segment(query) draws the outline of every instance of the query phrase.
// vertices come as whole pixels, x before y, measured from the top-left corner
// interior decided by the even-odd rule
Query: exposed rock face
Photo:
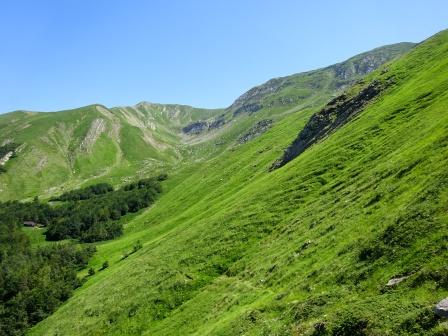
[[[187,134],[198,134],[208,129],[209,125],[208,122],[204,121],[196,121],[198,122],[194,122],[186,126],[182,129],[183,132]]]
[[[5,145],[0,146],[0,166],[3,166],[21,149],[19,149],[20,146],[11,141],[7,141]],[[4,171],[3,167],[2,168],[2,172]]]
[[[105,120],[100,118],[96,118],[92,123],[89,130],[80,145],[80,149],[86,151],[90,151],[93,146],[100,136],[105,130]]]
[[[337,64],[331,67],[334,71],[337,78],[345,80],[349,79],[355,75],[365,75],[373,71],[386,62],[390,59],[385,55],[367,55],[354,62],[348,62]]]
[[[271,119],[261,120],[259,121],[247,131],[248,132],[239,137],[237,141],[241,144],[245,143],[262,134],[271,128],[273,122]]]
[[[442,317],[448,318],[448,298],[445,298],[436,305],[434,309],[434,312],[438,315]]]
[[[242,113],[248,113],[250,114],[256,112],[264,107],[259,103],[253,103],[251,104],[247,104],[243,105],[235,110],[233,113],[233,116],[236,116]]]
[[[234,115],[242,112],[246,109],[252,112],[254,112],[262,107],[259,103],[261,98],[266,95],[278,91],[281,86],[283,82],[283,78],[274,78],[261,85],[252,88],[237,98],[233,104],[228,108],[234,111]]]
[[[14,153],[15,152],[11,151],[7,153],[1,158],[0,159],[0,166],[2,166],[6,164],[13,155]]]
[[[222,116],[220,116],[220,117],[210,123],[208,128],[211,129],[216,129],[222,127],[225,123],[224,117]]]
[[[251,89],[236,99],[235,102],[227,109],[233,111],[234,116],[238,115],[242,113],[253,113],[261,109],[263,106],[261,102],[262,98],[269,94],[274,93],[280,90],[286,78],[274,78],[263,84],[255,87]]]
[[[221,116],[215,119],[216,120],[208,121],[202,120],[194,122],[182,128],[183,133],[191,135],[196,134],[196,135],[201,133],[207,131],[220,128],[221,127],[225,124],[225,121],[224,116]]]
[[[374,81],[365,87],[354,97],[349,97],[344,93],[331,101],[320,111],[312,116],[298,136],[293,142],[285,151],[282,158],[273,163],[271,170],[279,168],[295,158],[309,147],[348,122],[362,110],[366,104],[376,97],[388,84],[378,81]]]

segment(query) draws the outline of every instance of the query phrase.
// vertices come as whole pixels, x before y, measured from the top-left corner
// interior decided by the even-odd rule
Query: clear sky
[[[203,107],[225,107],[246,90],[271,78],[317,68],[338,62],[356,54],[382,45],[405,41],[420,41],[443,29],[448,28],[448,0],[333,1],[277,0],[173,0],[0,0],[0,113],[20,109],[48,111],[72,108],[99,102],[108,106],[131,105],[143,100],[164,103],[180,103]]]

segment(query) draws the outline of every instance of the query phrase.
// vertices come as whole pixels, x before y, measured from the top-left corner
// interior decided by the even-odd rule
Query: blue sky
[[[186,0],[166,1],[108,0],[1,0],[0,8],[0,113],[20,109],[48,111],[72,108],[99,102],[108,106],[131,105],[143,100],[164,103],[180,103],[203,107],[225,107],[246,90],[271,78],[317,68],[338,62],[356,54],[382,45],[403,41],[420,41],[443,29],[448,28],[448,1],[427,0],[423,1],[297,1],[228,0],[224,1]]]

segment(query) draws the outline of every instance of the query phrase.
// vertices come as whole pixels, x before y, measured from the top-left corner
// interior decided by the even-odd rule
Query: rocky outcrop
[[[448,298],[446,298],[442,300],[434,307],[434,312],[438,315],[442,317],[448,318]]]
[[[391,287],[398,285],[400,283],[410,277],[408,276],[404,276],[402,277],[394,278],[390,279],[386,285],[386,286]]]
[[[85,151],[89,152],[93,146],[100,136],[105,130],[106,129],[105,120],[100,118],[96,118],[92,123],[85,137],[81,143],[79,148],[83,151]]]
[[[375,80],[359,91],[359,93],[353,97],[343,94],[332,100],[320,111],[312,116],[298,136],[286,150],[281,158],[273,163],[271,170],[279,168],[295,158],[312,145],[336,130],[348,122],[361,111],[364,107],[384,90],[391,82],[382,82]]]
[[[355,61],[351,62],[347,62],[341,63],[331,66],[331,68],[334,72],[337,79],[343,80],[347,80],[352,78],[355,76],[362,76],[368,74],[376,69],[389,60],[389,56],[388,58],[387,55],[367,55],[364,57],[362,57]]]
[[[196,121],[198,122],[194,122],[186,126],[182,129],[183,133],[192,135],[193,134],[197,134],[201,133],[206,130],[208,130],[209,125],[208,122],[204,121]]]
[[[19,150],[18,151],[19,146],[16,144],[12,142],[8,142],[4,145],[0,147],[0,174],[4,173],[8,170],[4,167],[9,160],[14,157]]]
[[[2,166],[6,164],[13,155],[15,153],[12,151],[8,152],[4,155],[4,156],[0,158],[0,166]]]
[[[262,134],[272,127],[273,120],[269,119],[265,119],[267,120],[260,120],[245,133],[238,138],[238,143],[243,144]]]
[[[220,128],[221,127],[225,124],[225,121],[224,116],[221,116],[215,119],[216,120],[208,121],[202,120],[191,123],[188,125],[182,128],[182,132],[189,135],[195,135],[208,131]]]
[[[245,104],[238,108],[233,112],[233,116],[236,116],[242,113],[248,113],[250,114],[256,112],[264,107],[259,103],[252,103],[250,104]]]
[[[216,129],[221,127],[225,124],[225,120],[223,116],[220,116],[209,124],[209,130]]]
[[[18,151],[19,145],[11,141],[7,141],[4,145],[0,146],[0,166],[4,166],[15,154]]]
[[[413,43],[403,42],[405,43],[399,43],[374,49],[368,52],[357,55],[344,62],[333,65],[328,68],[335,72],[336,79],[343,80],[347,80],[359,76],[363,76],[375,70],[385,63],[399,56],[416,45]]]
[[[253,113],[261,109],[263,106],[261,102],[262,98],[268,95],[276,92],[280,90],[286,78],[274,78],[263,84],[252,88],[236,99],[232,105],[227,109],[233,112],[234,117],[235,116],[245,112]]]

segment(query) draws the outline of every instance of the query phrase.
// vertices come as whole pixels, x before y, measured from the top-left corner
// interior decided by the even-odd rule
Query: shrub
[[[356,317],[352,315],[348,315],[343,319],[341,323],[332,329],[331,335],[336,336],[362,336],[366,335],[366,329],[368,324],[367,320],[362,318]]]
[[[327,330],[325,322],[319,322],[315,324],[314,325],[314,330],[312,336],[324,336],[328,335],[328,330]]]
[[[437,325],[440,317],[435,314],[431,308],[425,308],[420,311],[415,315],[405,320],[400,326],[399,330],[405,330],[412,333],[424,334],[431,329]]]
[[[158,175],[157,178],[158,181],[164,181],[168,179],[168,174],[164,173],[162,173]]]
[[[109,267],[109,265],[108,261],[104,261],[104,263],[102,265],[101,270],[103,270]]]
[[[134,253],[138,251],[138,250],[142,248],[142,244],[140,240],[138,240],[133,247],[133,249],[132,253]]]

